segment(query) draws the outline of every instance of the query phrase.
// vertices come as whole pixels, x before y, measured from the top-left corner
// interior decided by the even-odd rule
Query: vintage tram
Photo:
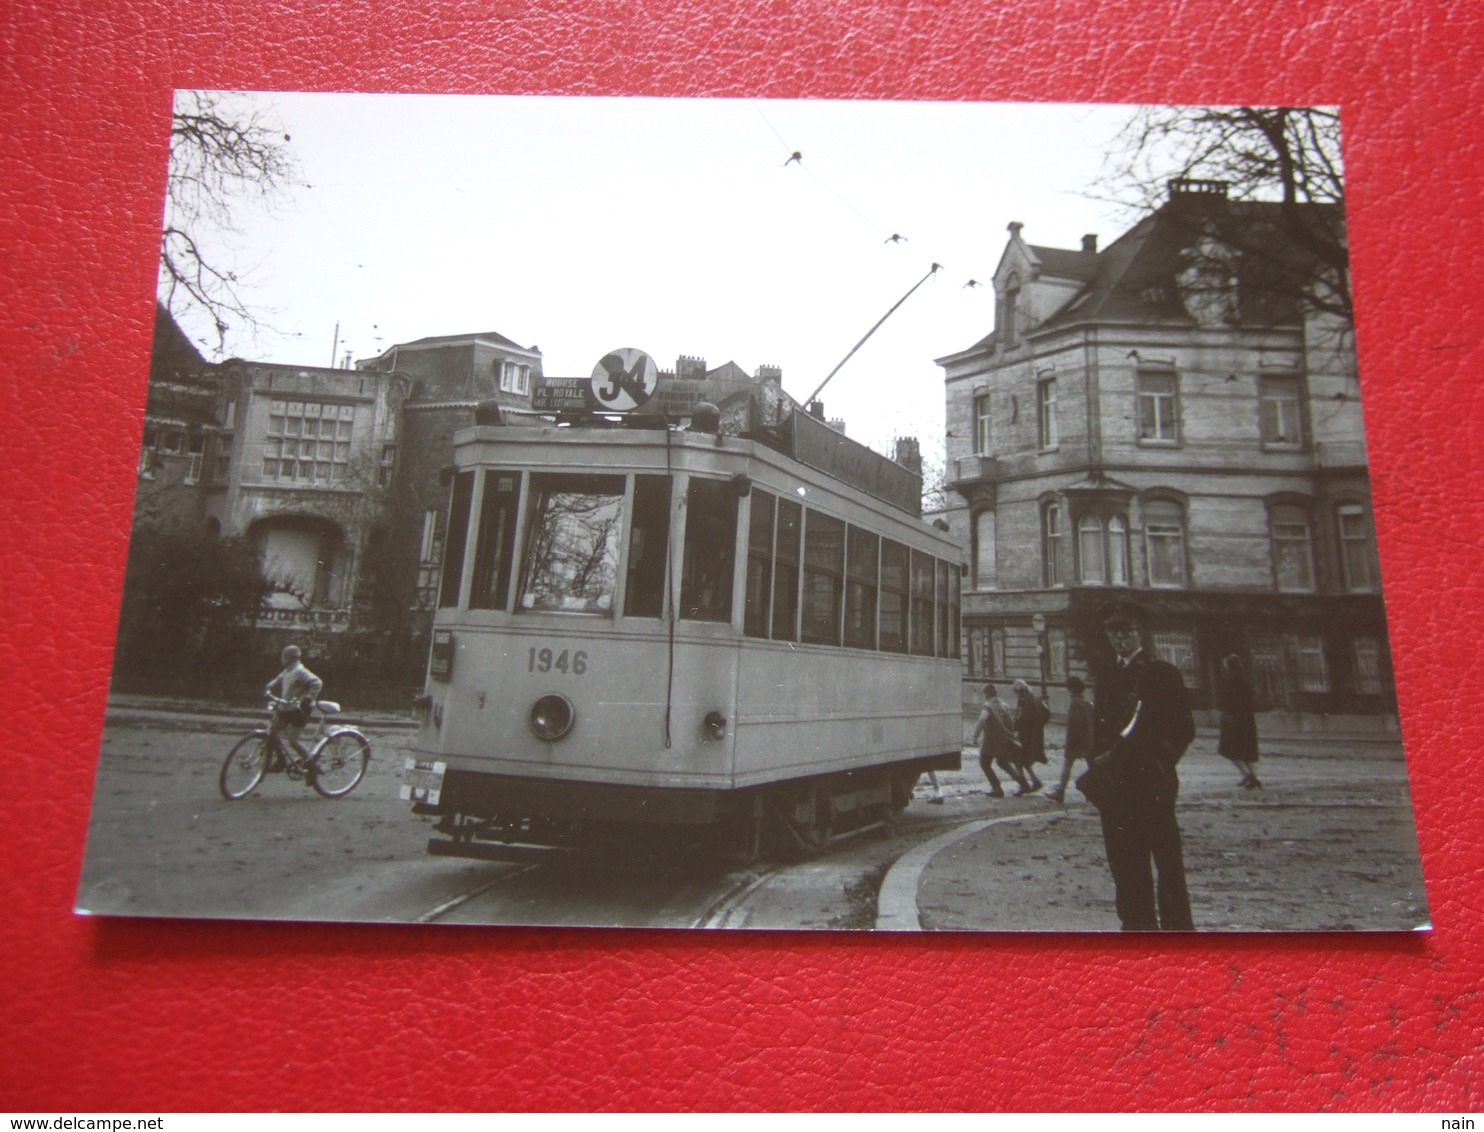
[[[457,433],[441,586],[415,753],[406,760],[401,793],[416,813],[439,815],[430,853],[503,859],[527,846],[592,846],[627,841],[676,852],[710,844],[746,855],[808,855],[843,837],[887,823],[907,805],[923,771],[959,767],[962,733],[958,631],[961,551],[947,533],[920,518],[918,477],[791,406],[760,424],[765,408],[745,396],[738,405],[700,406],[682,428],[650,414],[619,419],[593,414],[515,423],[486,405],[474,427]]]

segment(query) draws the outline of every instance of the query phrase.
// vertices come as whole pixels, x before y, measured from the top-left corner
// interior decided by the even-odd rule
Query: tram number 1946
[[[586,674],[588,663],[588,653],[582,650],[574,651],[563,649],[558,653],[550,647],[531,647],[528,651],[528,671],[545,673],[553,670],[578,676]]]

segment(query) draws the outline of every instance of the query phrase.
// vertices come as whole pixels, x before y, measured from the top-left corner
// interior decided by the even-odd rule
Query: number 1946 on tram
[[[962,732],[958,654],[960,550],[953,540],[918,517],[918,477],[798,411],[773,427],[722,431],[717,411],[702,405],[684,429],[655,418],[506,424],[493,412],[456,436],[446,549],[416,750],[405,767],[402,794],[416,813],[439,816],[431,853],[503,858],[513,845],[584,846],[631,841],[680,853],[706,843],[745,855],[808,855],[838,838],[881,826],[906,807],[920,773],[959,766]]]

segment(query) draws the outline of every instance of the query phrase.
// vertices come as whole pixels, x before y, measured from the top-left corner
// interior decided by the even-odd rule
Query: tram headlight
[[[575,710],[568,698],[556,693],[549,693],[541,697],[532,705],[528,717],[529,725],[536,736],[545,741],[551,742],[562,738],[570,731],[575,721]]]
[[[727,723],[725,716],[719,711],[714,710],[707,713],[703,721],[703,725],[711,739],[718,740],[725,738]]]

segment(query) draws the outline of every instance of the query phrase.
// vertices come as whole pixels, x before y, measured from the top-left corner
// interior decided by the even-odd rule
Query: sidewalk
[[[1260,768],[1264,790],[1242,791],[1229,764],[1214,754],[1214,740],[1198,741],[1182,763],[1182,792],[1179,809],[1193,913],[1198,931],[1289,931],[1416,930],[1428,922],[1411,806],[1399,744],[1306,745],[1292,752],[1264,753]],[[1039,795],[998,800],[982,794],[983,778],[966,754],[964,771],[944,778],[948,812],[962,811],[965,821],[902,857],[883,880],[876,927],[883,930],[1014,931],[1107,931],[1119,929],[1098,815],[1073,788],[1064,808]],[[1059,751],[1041,774],[1061,768]]]

